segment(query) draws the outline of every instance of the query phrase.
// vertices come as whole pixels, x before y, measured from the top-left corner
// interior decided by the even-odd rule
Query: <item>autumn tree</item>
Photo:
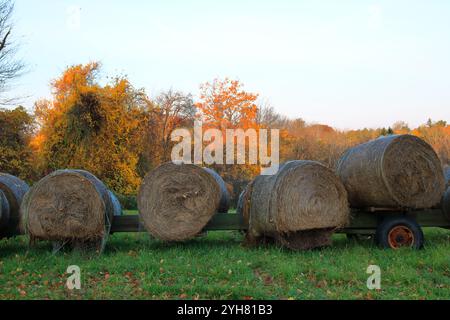
[[[97,176],[116,192],[124,194],[132,194],[138,188],[140,181],[136,168],[138,164],[142,141],[142,137],[140,129],[144,120],[144,102],[146,98],[143,92],[133,88],[127,79],[122,77],[115,78],[108,84],[104,86],[99,84],[99,63],[91,63],[86,65],[77,65],[68,68],[61,77],[52,82],[53,96],[52,101],[38,101],[35,106],[35,113],[41,128],[34,139],[33,144],[40,152],[47,171],[65,168],[75,168],[88,170]]]
[[[282,155],[285,160],[314,160],[319,161],[332,168],[335,166],[338,159],[347,146],[344,136],[342,133],[328,126],[317,124],[308,125],[301,119],[297,119],[289,122],[286,128],[287,132],[286,142],[282,143],[287,145],[286,150],[288,152]]]
[[[29,145],[33,129],[33,117],[22,107],[18,107],[13,110],[0,109],[0,171],[14,175],[26,180],[33,179],[32,150]]]
[[[450,125],[447,125],[446,121],[442,120],[433,122],[430,118],[425,125],[420,126],[412,131],[412,135],[413,134],[423,139],[429,143],[434,149],[438,155],[444,165],[450,165]]]
[[[407,134],[411,132],[411,130],[406,122],[402,121],[398,121],[393,124],[392,129],[395,134]]]
[[[212,82],[207,82],[201,86],[200,100],[196,105],[201,113],[203,122],[208,126],[222,130],[234,128],[238,127],[244,129],[257,127],[256,121],[258,109],[256,102],[258,95],[244,91],[243,86],[238,80],[231,80],[226,78],[223,80],[216,79]]]
[[[145,145],[146,143],[147,156],[150,162],[151,168],[171,160],[171,151],[174,143],[171,139],[171,135],[174,130],[180,128],[192,128],[195,119],[196,111],[192,95],[183,93],[179,91],[169,90],[159,94],[154,101],[148,101],[147,108],[147,118],[145,134],[146,138]]]
[[[286,127],[289,121],[287,117],[276,112],[274,107],[267,102],[263,102],[258,105],[256,120],[257,124],[261,127],[273,129],[281,129]]]
[[[258,95],[253,93],[248,92],[243,89],[243,84],[236,80],[232,80],[225,78],[224,80],[216,79],[212,82],[207,82],[201,86],[200,101],[196,105],[205,129],[216,129],[220,131],[225,140],[227,129],[240,129],[244,130],[251,129],[258,129],[259,127],[257,119],[258,109],[256,102]],[[214,165],[213,168],[224,176],[228,181],[245,178],[250,179],[258,173],[259,167],[255,165],[241,165],[235,166],[223,164],[225,165]],[[225,146],[223,154],[226,156]]]

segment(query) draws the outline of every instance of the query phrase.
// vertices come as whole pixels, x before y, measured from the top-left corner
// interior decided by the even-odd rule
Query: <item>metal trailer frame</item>
[[[423,237],[422,228],[431,227],[450,229],[450,217],[446,215],[444,209],[408,210],[385,208],[366,208],[352,211],[350,224],[345,228],[337,230],[337,233],[346,234],[349,236],[373,236],[384,237],[387,239],[390,229],[379,231],[382,224],[386,221],[396,221],[397,225],[401,225],[404,221],[412,223],[417,228],[411,228],[417,233],[413,235],[417,241],[415,248],[420,249],[423,245]],[[216,214],[204,229],[204,231],[220,231],[231,230],[244,231],[249,229],[241,215],[233,213],[220,214]],[[133,232],[146,232],[145,228],[141,223],[138,215],[114,217],[110,233]],[[383,247],[390,248],[397,248],[395,246],[384,243]]]
[[[450,230],[450,213],[444,205],[442,209],[410,210],[386,208],[369,208],[356,210],[352,210],[351,217],[349,225],[341,229],[336,230],[336,233],[345,234],[350,238],[365,238],[374,236],[377,243],[382,247],[396,249],[402,246],[408,246],[417,249],[423,248],[424,239],[422,228],[429,227],[441,228]],[[242,215],[235,213],[217,213],[206,226],[203,231],[246,231],[248,227]],[[139,215],[123,215],[113,217],[110,233],[133,233],[148,232],[141,222]],[[0,235],[0,237],[12,237],[24,234],[21,230],[17,230],[11,234]]]
[[[366,210],[353,210],[350,225],[342,229],[338,230],[338,233],[369,235],[374,234],[381,220],[387,217],[400,216],[409,217],[415,219],[422,228],[427,227],[435,227],[439,228],[450,229],[450,219],[445,216],[443,210],[439,209],[416,210],[408,211],[385,209],[369,208]],[[217,213],[211,220],[203,231],[218,231],[233,230],[244,231],[249,228],[245,223],[243,217],[235,213]],[[116,216],[112,222],[111,233],[136,232],[146,232],[145,228],[141,223],[138,215],[125,215],[123,216]]]

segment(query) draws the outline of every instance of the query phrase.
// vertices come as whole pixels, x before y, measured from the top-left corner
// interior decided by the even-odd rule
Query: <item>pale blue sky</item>
[[[29,97],[22,102],[31,109],[34,100],[50,96],[49,81],[56,77],[69,65],[98,60],[102,62],[104,75],[127,74],[135,86],[144,87],[151,97],[170,87],[198,95],[200,83],[219,77],[239,78],[250,91],[257,92],[280,112],[291,117],[301,117],[308,121],[328,124],[341,129],[388,126],[398,120],[405,120],[413,127],[425,122],[428,118],[450,120],[450,1],[400,0],[345,0],[247,1],[239,0],[215,1],[170,1],[42,0],[38,1],[16,0],[15,24],[23,46],[21,52],[31,71],[17,83],[11,93]],[[79,25],[76,18],[76,8],[81,8]]]

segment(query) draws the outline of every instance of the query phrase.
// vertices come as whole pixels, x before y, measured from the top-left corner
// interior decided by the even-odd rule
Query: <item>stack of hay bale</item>
[[[8,174],[0,173],[0,238],[13,236],[20,233],[20,206],[24,196],[29,189],[29,186],[22,180],[14,176]]]
[[[289,248],[297,250],[303,250],[326,246],[331,243],[331,237],[335,230],[346,225],[349,220],[349,210],[346,190],[335,174],[329,169],[317,162],[311,161],[291,161],[282,166],[277,174],[272,176],[259,176],[249,185],[241,196],[238,207],[238,212],[243,215],[244,219],[248,225],[247,241],[251,244],[256,244],[264,242],[268,239]]]
[[[270,176],[260,176],[250,183],[239,198],[238,213],[242,215],[248,227],[246,239],[249,244],[258,244],[270,240],[289,248],[303,250],[329,245],[333,234],[336,230],[347,226],[350,218],[350,207],[363,209],[370,207],[400,209],[422,209],[431,208],[439,204],[445,191],[445,180],[440,161],[432,148],[419,138],[409,135],[383,137],[350,149],[343,155],[338,164],[337,174],[316,161],[292,161],[281,166],[277,174]],[[120,203],[101,181],[88,172],[79,170],[60,170],[42,179],[27,192],[28,186],[16,178],[6,175],[0,175],[0,233],[16,231],[20,218],[19,207],[22,201],[21,212],[24,227],[32,240],[46,240],[76,244],[97,243],[102,249],[109,233],[113,216],[121,214]],[[138,208],[143,225],[155,238],[165,241],[183,241],[191,239],[199,235],[217,212],[229,212],[229,193],[223,180],[215,171],[188,164],[164,164],[151,172],[145,178],[138,194]],[[450,187],[444,199],[450,218]]]
[[[145,178],[138,195],[138,205],[140,216],[144,226],[153,237],[165,241],[183,241],[191,239],[198,235],[217,212],[228,212],[229,196],[225,183],[219,175],[212,170],[199,167],[195,165],[181,163],[177,164],[171,162],[162,165],[148,174]]]
[[[113,217],[121,214],[121,207],[113,193],[108,190],[102,182],[89,172],[78,170],[59,170],[47,176],[34,185],[26,195],[22,204],[21,210],[24,221],[23,225],[32,242],[36,240],[47,240],[79,247],[85,245],[87,249],[103,250],[106,239],[109,233]]]

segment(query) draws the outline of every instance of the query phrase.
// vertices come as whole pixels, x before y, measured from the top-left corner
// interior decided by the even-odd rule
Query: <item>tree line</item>
[[[114,77],[106,84],[101,84],[100,63],[72,66],[66,69],[60,77],[51,82],[52,98],[37,101],[31,113],[21,106],[14,109],[0,109],[0,171],[16,175],[30,182],[35,181],[56,169],[67,168],[85,169],[95,174],[118,194],[130,196],[134,195],[146,173],[161,164],[171,160],[171,150],[174,145],[170,134],[177,128],[193,128],[194,121],[200,117],[206,127],[222,130],[233,128],[254,129],[267,128],[280,130],[280,161],[295,159],[317,160],[333,168],[341,155],[347,148],[384,135],[408,133],[421,137],[434,147],[443,164],[450,164],[450,126],[444,121],[428,120],[425,124],[413,129],[403,122],[398,122],[389,128],[367,129],[340,131],[326,125],[306,123],[302,118],[290,119],[276,112],[270,105],[260,102],[258,94],[245,91],[242,82],[225,78],[202,84],[196,102],[192,95],[173,90],[164,91],[154,98],[150,98],[143,89],[135,88],[125,76]],[[243,184],[258,174],[258,167],[249,165],[215,165],[213,166],[237,192]]]

